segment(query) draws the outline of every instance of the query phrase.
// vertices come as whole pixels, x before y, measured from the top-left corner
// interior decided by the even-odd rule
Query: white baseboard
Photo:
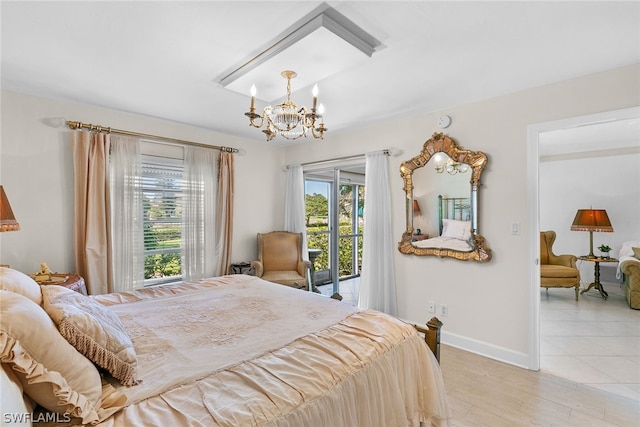
[[[472,339],[442,330],[441,333],[441,343],[493,359],[499,361],[526,369],[530,369],[529,365],[531,357],[528,354],[519,352]]]

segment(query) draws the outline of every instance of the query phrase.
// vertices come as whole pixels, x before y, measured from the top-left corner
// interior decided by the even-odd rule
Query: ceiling
[[[608,157],[633,153],[640,154],[640,117],[602,120],[597,120],[572,127],[543,132],[539,136],[539,154],[542,161],[564,160],[588,157]]]
[[[261,141],[265,140],[263,133],[248,126],[249,86],[244,93],[225,88],[217,81],[226,71],[252,56],[314,10],[331,7],[379,42],[372,55],[348,62],[340,55],[315,55],[317,48],[305,49],[308,54],[290,57],[288,68],[299,72],[302,88],[292,79],[292,99],[300,105],[311,105],[310,84],[301,71],[332,65],[330,73],[318,81],[329,140],[331,133],[362,127],[403,116],[441,110],[467,103],[640,62],[640,2],[537,2],[332,1],[325,3],[312,1],[256,2],[237,1],[159,2],[116,1],[110,2],[1,2],[1,81],[3,89],[45,97],[88,104],[175,121]],[[286,81],[271,69],[271,78],[285,96]],[[259,109],[274,100],[255,100]]]

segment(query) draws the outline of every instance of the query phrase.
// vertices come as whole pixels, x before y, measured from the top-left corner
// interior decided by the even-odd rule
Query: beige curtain
[[[218,196],[216,218],[216,234],[218,238],[217,252],[219,261],[218,266],[218,275],[228,274],[229,267],[231,262],[233,227],[233,211],[234,189],[234,154],[223,150],[220,154],[218,184]]]
[[[72,131],[72,147],[74,166],[75,194],[75,258],[76,272],[84,278],[89,294],[101,294],[110,292],[107,284],[111,283],[111,250],[109,240],[109,216],[108,159],[110,143],[110,138],[108,134],[79,131]]]

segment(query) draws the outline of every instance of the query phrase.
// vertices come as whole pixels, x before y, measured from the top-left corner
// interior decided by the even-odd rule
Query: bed
[[[420,248],[429,248],[453,250],[460,252],[468,252],[474,249],[471,230],[471,205],[469,197],[445,197],[438,195],[438,235],[427,239],[418,240],[414,238],[413,245]]]
[[[36,405],[33,399],[38,393],[53,392],[56,398],[37,396],[53,408],[36,410],[32,416],[41,425],[141,426],[146,425],[208,426],[440,426],[448,424],[449,410],[438,361],[412,325],[373,310],[365,310],[315,294],[267,282],[254,276],[231,275],[194,282],[148,288],[136,291],[88,297],[55,285],[27,292],[5,279],[1,290],[3,315],[1,325],[3,413],[30,413]],[[44,329],[57,340],[44,351],[28,341]],[[56,377],[54,361],[44,360],[64,351],[70,352]],[[66,348],[50,329],[52,324],[63,336],[62,341],[81,350]],[[112,334],[101,322],[113,322]],[[73,377],[79,369],[83,372],[82,378]],[[87,351],[97,361],[84,358]],[[20,326],[30,321],[29,329]],[[86,350],[95,345],[99,350]]]

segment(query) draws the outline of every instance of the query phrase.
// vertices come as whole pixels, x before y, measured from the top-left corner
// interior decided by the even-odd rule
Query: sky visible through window
[[[311,195],[315,194],[319,194],[323,195],[328,198],[329,184],[325,182],[313,181],[305,181],[305,194]]]

